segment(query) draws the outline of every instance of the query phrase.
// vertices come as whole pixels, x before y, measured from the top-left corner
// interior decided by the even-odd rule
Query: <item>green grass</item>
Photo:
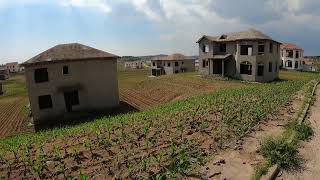
[[[311,80],[316,78],[319,77],[319,72],[303,72],[292,70],[281,70],[279,74],[279,78],[283,80]]]
[[[5,93],[4,96],[0,96],[0,98],[14,97],[19,96],[26,96],[27,94],[27,90],[24,76],[20,75],[17,75],[10,77],[10,79],[3,81],[3,85]]]

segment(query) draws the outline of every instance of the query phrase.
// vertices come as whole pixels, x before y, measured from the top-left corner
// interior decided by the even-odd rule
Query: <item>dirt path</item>
[[[320,154],[319,156],[320,148],[320,86],[318,86],[316,92],[316,101],[314,105],[312,106],[310,110],[308,119],[314,131],[314,135],[310,141],[303,144],[303,146],[300,150],[300,153],[305,161],[304,167],[302,171],[301,172],[291,173],[289,174],[285,172],[282,176],[277,179],[301,180],[308,180],[319,179],[320,177]]]
[[[205,179],[214,179],[221,180],[219,179],[236,180],[249,180],[254,172],[254,168],[257,164],[263,160],[262,156],[257,153],[260,146],[261,140],[267,136],[280,134],[284,131],[285,127],[289,120],[296,116],[299,108],[301,107],[303,99],[303,95],[300,91],[293,99],[290,103],[288,103],[283,107],[276,113],[269,116],[267,120],[259,125],[254,131],[247,136],[241,140],[231,145],[228,149],[221,152],[216,155],[204,166],[202,170],[202,174],[206,174]]]

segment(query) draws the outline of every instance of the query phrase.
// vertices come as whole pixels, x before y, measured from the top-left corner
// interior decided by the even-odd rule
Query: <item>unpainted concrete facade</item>
[[[41,64],[32,64],[25,67],[25,72],[31,108],[34,121],[35,124],[48,120],[52,120],[58,117],[62,117],[68,113],[66,105],[64,93],[67,92],[74,91],[78,91],[79,104],[72,107],[72,112],[98,110],[103,110],[118,106],[119,104],[118,82],[117,77],[117,63],[116,58],[108,58],[104,59],[91,59],[75,61],[45,63]],[[47,68],[48,76],[48,82],[35,83],[35,69]],[[45,95],[50,95],[52,102],[52,108],[42,109],[39,108],[39,96],[43,96]],[[63,74],[63,67],[68,67],[69,74]]]
[[[198,42],[199,46],[199,73],[206,75],[215,74],[219,74],[247,81],[266,82],[272,81],[278,78],[280,62],[280,43],[270,40],[242,40],[222,42],[215,42],[205,38],[203,38]],[[247,45],[252,46],[252,51],[250,55],[241,55],[240,50],[243,45]],[[247,63],[245,64],[251,65],[251,75],[242,73],[240,67],[242,63]],[[258,45],[262,45],[260,44],[264,44],[264,53],[258,52]],[[220,45],[225,43],[225,51],[220,53]],[[263,67],[263,74],[258,75],[258,66]],[[207,51],[204,52],[204,46],[207,46]],[[272,52],[269,51],[270,46],[272,46]]]
[[[160,76],[161,75],[167,75],[185,72],[194,72],[195,70],[195,61],[191,59],[188,59],[184,60],[151,60],[151,75],[155,75],[153,73],[154,70],[160,70],[161,72]]]

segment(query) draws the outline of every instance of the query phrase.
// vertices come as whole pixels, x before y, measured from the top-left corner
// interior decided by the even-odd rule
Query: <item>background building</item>
[[[151,74],[152,76],[156,76],[172,74],[180,73],[185,72],[191,72],[195,71],[195,59],[192,59],[185,56],[181,54],[172,54],[172,55],[160,57],[153,58],[151,61]]]
[[[248,81],[267,82],[278,78],[280,61],[280,43],[274,40],[261,32],[254,29],[250,29],[246,31],[222,34],[218,36],[202,36],[197,42],[199,45],[199,73],[206,75],[216,74],[220,75]]]
[[[304,55],[303,57],[304,50],[298,46],[294,44],[285,43],[280,46],[281,50],[281,56],[282,62],[281,64],[283,69],[300,70],[304,67],[301,66],[303,65]]]

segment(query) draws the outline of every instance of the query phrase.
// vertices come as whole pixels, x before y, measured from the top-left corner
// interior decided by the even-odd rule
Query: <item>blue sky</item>
[[[253,27],[266,33],[278,41],[295,43],[304,48],[306,55],[320,55],[320,0],[190,0],[0,0],[0,64],[10,61],[17,61],[22,62],[55,45],[61,43],[79,42],[94,47],[119,55],[135,55],[166,54],[178,52],[188,55],[196,55],[198,51],[196,41],[202,34],[215,35],[225,32],[239,31]]]

